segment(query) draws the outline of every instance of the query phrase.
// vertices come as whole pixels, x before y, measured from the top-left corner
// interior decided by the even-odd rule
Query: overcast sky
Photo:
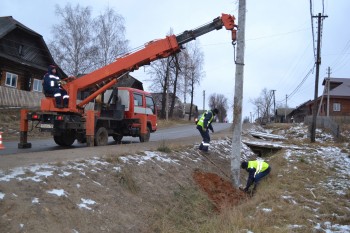
[[[259,96],[263,88],[270,90],[276,90],[276,104],[285,104],[286,95],[288,95],[288,107],[295,107],[306,101],[314,98],[315,72],[307,75],[314,65],[314,47],[317,41],[313,43],[309,0],[247,0],[246,25],[246,33],[243,102],[243,117],[252,115],[256,112],[250,101]],[[107,6],[111,7],[125,18],[126,37],[130,42],[130,48],[136,48],[151,40],[164,38],[171,27],[176,35],[186,30],[195,28],[209,22],[223,13],[232,14],[238,18],[238,0],[224,0],[220,1],[186,0],[169,1],[151,0],[146,1],[134,0],[123,1],[119,0],[62,0],[58,1],[34,0],[0,0],[0,16],[12,16],[18,21],[42,35],[47,43],[52,39],[51,29],[53,25],[61,23],[54,13],[56,3],[63,7],[68,1],[74,6],[78,3],[82,6],[91,6],[93,17],[103,12]],[[350,20],[349,12],[350,8],[350,0],[312,0],[312,15],[324,12],[328,17],[323,21],[322,40],[322,63],[320,69],[319,96],[323,91],[322,81],[327,75],[327,68],[331,67],[331,77],[342,78],[350,78],[350,30],[348,24]],[[230,33],[224,29],[211,32],[197,39],[199,42],[205,57],[204,65],[205,77],[197,88],[194,102],[202,109],[203,105],[203,89],[206,94],[206,110],[209,95],[215,93],[224,94],[232,106],[234,94],[235,65]],[[144,82],[147,91],[149,83],[144,80],[150,79],[141,67],[133,76]],[[318,27],[316,18],[313,20],[315,40],[316,40]],[[303,84],[295,91],[305,78]]]

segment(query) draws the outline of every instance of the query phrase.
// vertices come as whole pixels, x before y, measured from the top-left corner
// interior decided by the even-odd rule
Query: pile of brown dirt
[[[221,177],[214,173],[209,173],[201,171],[196,169],[193,174],[193,178],[203,191],[207,193],[208,197],[213,201],[215,206],[218,211],[229,206],[232,206],[240,204],[248,198],[247,194],[241,191],[234,188],[231,182],[225,180]]]

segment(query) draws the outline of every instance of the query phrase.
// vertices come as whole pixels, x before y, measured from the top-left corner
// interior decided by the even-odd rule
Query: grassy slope
[[[346,193],[337,193],[337,185],[341,186],[343,181],[348,185],[349,173],[341,174],[342,167],[336,164],[331,166],[328,158],[323,155],[322,148],[341,148],[334,155],[341,153],[347,154],[349,160],[350,150],[346,149],[347,144],[340,144],[332,142],[321,142],[309,145],[307,138],[298,141],[294,139],[293,144],[304,148],[300,150],[283,150],[267,158],[273,169],[270,176],[259,186],[258,193],[245,203],[238,206],[228,207],[219,214],[208,207],[208,200],[195,190],[186,190],[174,200],[174,205],[162,213],[163,217],[158,222],[157,229],[161,232],[221,232],[270,232],[274,233],[289,232],[325,232],[321,229],[331,229],[337,232],[345,225],[349,230],[350,189],[341,187]],[[328,187],[333,182],[336,186]]]

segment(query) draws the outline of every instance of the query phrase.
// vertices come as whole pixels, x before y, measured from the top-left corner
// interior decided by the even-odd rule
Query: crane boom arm
[[[92,87],[98,84],[107,85],[109,86],[117,82],[116,78],[127,72],[130,72],[137,69],[142,66],[146,65],[155,60],[168,57],[180,51],[182,45],[194,39],[211,31],[220,29],[224,26],[228,30],[232,31],[232,40],[235,40],[235,35],[236,33],[234,21],[235,20],[234,16],[226,14],[222,14],[222,16],[215,18],[212,22],[192,30],[186,31],[176,36],[174,35],[166,36],[166,38],[149,42],[141,49],[133,53],[129,54],[117,59],[116,61],[84,76],[67,83],[64,87],[67,90],[70,97],[70,102],[69,107],[70,111],[79,112],[77,107],[81,108],[87,103],[96,97],[97,92],[92,94],[76,106],[77,95],[78,91]]]

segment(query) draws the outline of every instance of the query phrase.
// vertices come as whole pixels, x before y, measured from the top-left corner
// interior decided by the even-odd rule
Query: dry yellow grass
[[[346,197],[349,197],[350,192],[345,196],[336,196],[321,184],[329,177],[334,176],[334,170],[328,169],[323,161],[317,159],[312,153],[301,156],[291,161],[287,160],[283,155],[287,152],[282,150],[268,159],[272,169],[270,176],[261,182],[257,194],[243,204],[236,206],[227,208],[219,214],[213,211],[209,212],[207,206],[205,212],[201,206],[211,202],[206,199],[200,199],[200,205],[193,204],[194,200],[191,197],[198,195],[196,190],[182,194],[180,198],[175,201],[177,204],[169,212],[164,214],[159,232],[196,232],[219,233],[252,232],[256,233],[263,232],[279,233],[302,232],[315,232],[314,226],[318,223],[323,223],[328,221],[340,224],[348,224],[350,219],[347,210],[348,203]],[[185,209],[192,211],[185,213],[181,212]],[[339,208],[339,206],[345,206],[345,208]]]

